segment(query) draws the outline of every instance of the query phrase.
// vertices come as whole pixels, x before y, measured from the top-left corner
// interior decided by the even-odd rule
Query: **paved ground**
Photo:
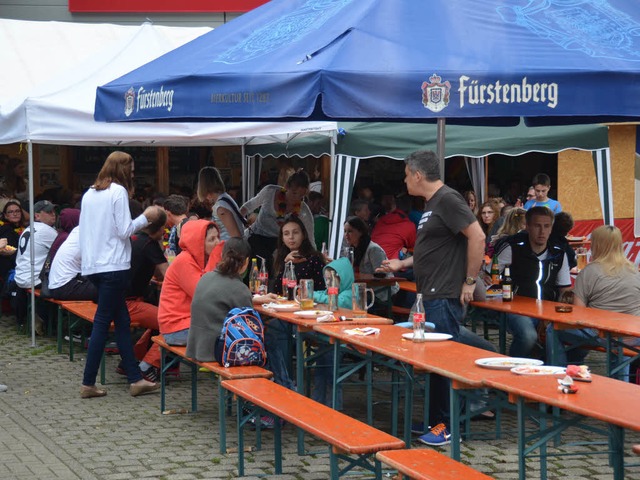
[[[194,479],[237,478],[236,454],[218,455],[217,390],[205,374],[199,383],[199,413],[162,415],[159,408],[159,395],[130,398],[124,379],[114,374],[117,357],[108,357],[107,397],[81,401],[78,393],[84,362],[84,353],[81,349],[74,362],[69,362],[67,354],[56,354],[54,339],[38,337],[38,347],[32,348],[30,338],[17,334],[11,317],[1,317],[0,322],[0,382],[9,385],[9,391],[0,394],[0,479],[102,479],[106,480],[145,479],[187,480]],[[463,462],[498,479],[514,479],[518,478],[516,438],[512,430],[500,440],[493,439],[464,441],[462,448]],[[328,454],[297,456],[295,430],[288,426],[283,432],[286,474],[271,478],[312,480],[329,478]],[[579,480],[611,479],[611,471],[604,455],[585,457],[562,457],[549,463],[549,478],[569,478]],[[263,438],[263,450],[248,454],[247,477],[273,472],[272,436],[267,431]],[[183,378],[170,382],[167,408],[189,407],[190,378],[183,374]],[[346,412],[360,419],[364,418],[360,393],[348,389],[345,393]],[[384,428],[388,413],[386,404],[376,407],[377,427]],[[538,461],[529,460],[527,470],[529,478],[539,478]],[[491,430],[493,421],[473,421],[473,430]],[[590,441],[591,435],[572,431],[566,438]],[[627,479],[640,479],[640,467],[627,470]],[[506,431],[514,427],[514,415],[507,414],[503,426]],[[628,452],[631,444],[640,442],[640,436],[630,433],[627,438]],[[235,446],[235,427],[231,426],[229,434],[229,446]],[[322,443],[309,442],[312,451],[322,451]],[[385,392],[378,392],[378,400],[386,400]]]

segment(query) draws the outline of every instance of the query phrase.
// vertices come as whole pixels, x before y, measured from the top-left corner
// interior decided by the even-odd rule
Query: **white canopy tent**
[[[259,123],[255,122],[215,123],[136,123],[120,124],[95,122],[93,118],[96,88],[211,30],[207,28],[156,26],[148,23],[138,26],[25,21],[0,19],[0,60],[5,72],[0,78],[0,144],[26,142],[29,156],[29,189],[30,209],[33,213],[33,165],[32,144],[85,145],[119,145],[194,146],[239,145],[243,150],[243,195],[251,191],[254,163],[245,160],[244,145],[289,141],[300,136],[321,135],[334,139],[337,126],[334,122]]]

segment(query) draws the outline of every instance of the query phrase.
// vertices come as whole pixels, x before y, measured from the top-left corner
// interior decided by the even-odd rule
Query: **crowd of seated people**
[[[169,344],[186,345],[195,358],[205,360],[214,357],[207,340],[218,335],[222,313],[234,306],[250,306],[253,302],[229,296],[211,305],[211,293],[229,284],[246,286],[246,263],[256,256],[268,266],[271,293],[283,295],[281,279],[287,264],[292,263],[297,279],[313,279],[318,302],[326,300],[325,280],[328,266],[342,278],[339,306],[351,306],[350,287],[356,274],[376,273],[385,260],[411,256],[423,207],[399,186],[397,193],[388,189],[376,200],[373,187],[358,187],[343,229],[342,259],[330,259],[318,244],[328,242],[327,221],[320,236],[315,235],[318,221],[327,219],[323,194],[311,190],[309,176],[304,170],[282,169],[286,174],[279,185],[267,185],[242,205],[228,193],[219,170],[212,166],[201,169],[193,200],[178,194],[129,201],[131,219],[139,218],[149,207],[157,209],[148,224],[130,236],[130,287],[125,294],[130,320],[147,330],[133,349],[144,380],[154,384],[159,378],[160,352],[148,339],[159,331]],[[497,257],[499,266],[509,265],[518,295],[539,296],[539,263],[546,265],[541,298],[555,300],[572,285],[569,271],[575,267],[575,252],[565,239],[574,222],[557,201],[548,197],[550,186],[548,175],[535,175],[531,187],[510,205],[498,196],[483,200],[472,190],[462,194],[486,235],[486,258]],[[47,282],[53,299],[98,301],[99,292],[92,280],[82,273],[80,210],[44,200],[34,210],[35,220],[49,227],[33,237],[38,246],[37,271],[47,258],[50,269]],[[18,322],[24,323],[25,293],[31,285],[20,275],[20,264],[30,263],[27,252],[19,248],[21,236],[28,224],[28,215],[19,199],[5,198],[1,204],[0,245],[0,276],[5,296],[9,287],[18,291]],[[589,275],[607,279],[611,283],[624,274],[625,284],[633,286],[638,273],[627,265],[608,267],[615,255],[593,249],[592,265],[577,276],[577,303],[620,311],[635,310],[628,305],[599,304],[597,292],[584,290]],[[291,326],[267,317],[266,343],[269,365],[279,383],[294,388],[287,366],[291,355],[286,352]],[[513,339],[509,354],[516,356],[540,355],[540,327],[535,319],[510,315],[506,322]],[[375,287],[374,313],[386,315],[389,302],[408,308],[415,298],[403,296],[397,285]],[[317,397],[324,401],[330,359],[321,357],[316,375]],[[562,338],[570,349],[587,334],[575,331]],[[20,176],[10,176],[14,191],[20,187]],[[476,341],[469,332],[469,342],[491,350],[491,346]],[[161,285],[160,293],[154,297],[155,287],[148,287],[152,280]],[[489,283],[488,275],[481,275],[480,289]],[[393,273],[412,280],[412,271]],[[608,248],[620,253],[614,241],[607,241]],[[249,295],[248,288],[238,288],[237,295]],[[101,390],[87,390],[87,394],[98,396]],[[589,285],[597,289],[599,284],[591,279]],[[196,311],[194,327],[201,335],[190,329]],[[39,319],[47,314],[38,309]],[[126,374],[122,364],[117,372]],[[615,231],[606,231],[615,238]],[[209,323],[215,316],[217,324]]]

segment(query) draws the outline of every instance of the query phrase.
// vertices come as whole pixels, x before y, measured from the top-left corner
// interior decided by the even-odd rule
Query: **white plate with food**
[[[511,372],[520,375],[564,375],[566,372],[566,368],[562,367],[539,365],[541,366],[525,365],[511,368]]]
[[[486,297],[489,298],[495,298],[502,297],[502,289],[495,289],[491,288],[486,291]]]
[[[445,341],[451,339],[453,335],[443,333],[429,332],[424,332],[424,340],[428,342],[432,342]],[[414,332],[412,332],[402,334],[402,337],[409,340],[413,340]]]
[[[510,370],[515,367],[522,366],[536,366],[543,365],[543,361],[535,359],[515,357],[490,357],[486,358],[476,359],[475,364],[484,368],[500,370]]]
[[[272,303],[263,304],[263,307],[279,311],[294,311],[299,309],[300,307],[298,303],[290,302],[292,303],[274,303],[276,302]]]
[[[315,318],[326,315],[332,315],[333,313],[332,311],[318,310],[302,310],[294,312],[294,315],[305,318]]]

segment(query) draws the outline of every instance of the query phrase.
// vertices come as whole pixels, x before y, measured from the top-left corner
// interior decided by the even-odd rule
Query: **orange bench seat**
[[[273,376],[272,372],[262,367],[256,366],[246,366],[226,367],[217,362],[201,362],[186,356],[186,346],[168,345],[162,335],[153,336],[151,340],[161,348],[161,406],[161,412],[165,412],[166,392],[166,376],[169,369],[178,362],[191,367],[191,412],[197,412],[197,376],[199,368],[205,369],[218,377],[218,395],[220,434],[220,453],[226,453],[226,423],[227,395],[220,383],[221,379],[230,380],[253,378],[263,378],[267,379]],[[167,363],[165,353],[170,354],[173,358]]]
[[[376,458],[383,463],[395,469],[400,473],[416,480],[489,480],[493,478],[434,450],[428,449],[403,449],[401,450],[381,451],[376,454]]]
[[[234,394],[238,400],[237,410],[239,415],[251,404],[257,407],[258,412],[252,412],[240,422],[238,432],[239,476],[244,476],[243,427],[247,419],[263,410],[271,413],[277,417],[275,423],[275,474],[282,474],[282,457],[279,418],[330,444],[331,478],[336,479],[356,465],[374,472],[377,478],[381,478],[381,466],[374,456],[375,452],[404,448],[405,444],[402,440],[304,396],[294,391],[263,378],[238,380],[224,380],[222,386]],[[338,464],[339,459],[347,460],[348,466],[340,470]],[[348,455],[357,455],[357,460]],[[374,463],[369,461],[372,456]]]

